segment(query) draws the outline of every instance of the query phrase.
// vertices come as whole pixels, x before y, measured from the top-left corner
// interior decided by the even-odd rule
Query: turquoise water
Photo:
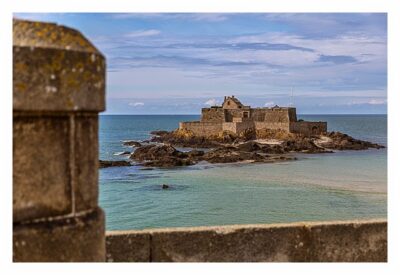
[[[140,229],[147,228],[209,225],[286,222],[321,220],[376,218],[386,217],[387,149],[376,150],[338,152],[334,154],[300,155],[298,161],[270,164],[234,164],[212,165],[204,162],[194,166],[170,169],[139,170],[137,166],[100,169],[100,204],[106,213],[106,230]],[[126,159],[113,154],[130,149],[123,146],[121,141],[132,139],[139,140],[149,138],[149,132],[156,129],[171,130],[177,128],[179,121],[196,120],[199,116],[188,115],[160,116],[100,116],[100,159]],[[382,115],[305,115],[298,118],[315,121],[328,121],[329,130],[341,131],[358,138],[387,145],[387,117]],[[165,190],[161,189],[161,184],[168,184],[172,188]]]

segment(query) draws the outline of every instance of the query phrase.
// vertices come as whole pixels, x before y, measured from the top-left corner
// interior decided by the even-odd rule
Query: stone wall
[[[234,120],[234,118],[243,118],[243,114],[244,112],[248,112],[249,114],[249,118],[251,115],[251,109],[226,109],[225,112],[225,122],[233,122]]]
[[[221,132],[222,130],[222,123],[220,122],[216,123],[212,122],[204,122],[194,121],[192,122],[180,122],[179,125],[179,129],[185,129],[191,131],[196,135],[198,136],[202,136],[206,137],[211,135],[215,135]]]
[[[217,122],[222,123],[224,120],[224,110],[220,107],[216,108],[212,107],[213,108],[202,108],[202,112],[201,121],[204,122]]]
[[[290,123],[290,132],[295,133],[300,133],[307,136],[318,135],[323,134],[327,132],[327,122],[317,122],[301,121],[297,121],[299,122],[294,122]]]
[[[253,124],[255,124],[255,129],[259,130],[262,129],[267,129],[280,130],[289,131],[289,122],[259,122],[257,121]]]
[[[15,20],[13,26],[13,257],[14,261],[104,261],[105,257],[104,214],[98,206],[98,112],[105,110],[105,60],[102,54],[87,40],[78,31],[53,24]]]
[[[161,229],[134,231],[115,231],[107,232],[106,240],[107,252],[107,260],[117,262],[387,262],[387,220],[370,220],[372,221],[324,222],[314,222],[283,224],[255,225],[246,225]]]
[[[254,122],[249,120],[244,120],[246,121],[238,122],[224,122],[222,126],[223,131],[229,131],[234,133],[239,134],[250,128],[254,128]]]

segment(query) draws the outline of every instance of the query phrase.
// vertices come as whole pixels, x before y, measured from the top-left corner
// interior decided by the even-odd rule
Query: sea
[[[99,170],[99,203],[106,215],[106,230],[118,230],[217,225],[275,223],[383,218],[387,217],[387,148],[358,151],[339,151],[332,154],[299,154],[297,161],[263,164],[246,163],[224,164],[211,164],[204,162],[193,166],[164,169],[141,170],[139,166],[105,168]],[[198,120],[200,115],[101,115],[99,130],[100,160],[123,160],[128,158],[118,154],[133,149],[122,145],[124,140],[145,140],[151,137],[150,132],[154,130],[172,130],[177,128],[180,121]],[[298,119],[313,121],[328,121],[328,131],[340,131],[356,138],[381,144],[387,146],[387,115],[298,115]],[[162,189],[163,184],[170,185],[169,189]]]

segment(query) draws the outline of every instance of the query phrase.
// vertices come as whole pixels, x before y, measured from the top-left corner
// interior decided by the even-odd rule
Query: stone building
[[[324,134],[327,130],[327,122],[313,122],[297,120],[296,108],[292,107],[282,107],[276,106],[269,108],[253,108],[243,105],[238,99],[233,96],[226,96],[222,106],[213,106],[209,108],[202,108],[201,121],[180,122],[179,129],[188,130],[199,136],[209,136],[217,134],[223,131],[228,131],[239,134],[249,129],[257,130],[268,129],[282,130],[293,133],[300,133],[308,136]]]

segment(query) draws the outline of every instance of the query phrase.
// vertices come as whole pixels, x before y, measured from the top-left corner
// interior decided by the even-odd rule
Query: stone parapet
[[[128,231],[115,231],[107,232],[106,240],[107,260],[117,262],[387,262],[387,220],[371,220],[369,221],[345,221],[293,223],[289,224],[242,225],[163,229]]]
[[[14,20],[13,31],[13,211],[14,233],[14,261],[103,261],[105,256],[104,227],[104,215],[98,207],[98,112],[105,110],[105,58],[82,34],[75,30],[55,24]]]

